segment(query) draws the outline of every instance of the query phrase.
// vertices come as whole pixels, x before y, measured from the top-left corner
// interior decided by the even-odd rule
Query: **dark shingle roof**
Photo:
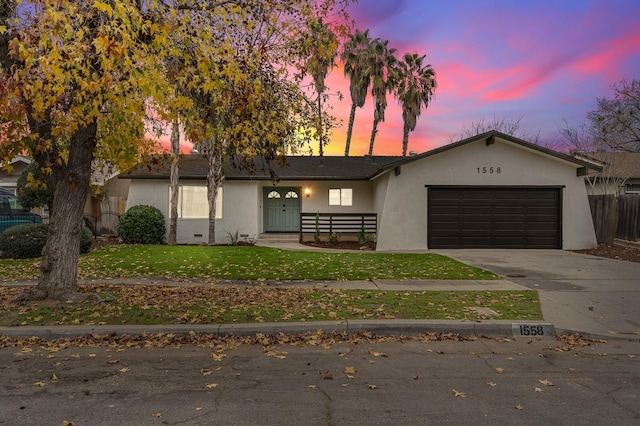
[[[398,156],[366,156],[362,157],[328,156],[321,157],[315,156],[287,156],[285,166],[274,164],[270,167],[279,180],[367,180],[384,170],[390,165],[407,158]],[[235,167],[231,158],[227,158],[225,165],[225,180],[272,180],[271,174],[266,161],[260,159],[253,162],[253,170]],[[189,155],[179,158],[179,169],[180,179],[205,179],[207,172],[207,161],[202,155]],[[141,166],[122,176],[123,178],[142,179],[167,179],[170,175],[170,159],[153,165]]]
[[[580,152],[575,154],[576,157],[583,158],[588,161],[591,159],[599,163],[604,167],[602,173],[604,176],[619,177],[623,177],[640,178],[640,153],[622,152]]]
[[[489,146],[497,137],[530,150],[579,166],[584,170],[591,169],[598,171],[602,168],[592,162],[586,161],[495,131],[491,131],[413,156],[323,156],[286,156],[286,165],[282,167],[276,164],[271,165],[276,180],[368,180],[388,170],[401,165],[466,145],[479,140],[486,140]],[[251,169],[235,167],[231,158],[227,158],[225,165],[225,180],[270,180],[274,179],[266,162],[262,159],[254,159]],[[205,179],[207,172],[207,160],[199,155],[182,156],[179,162],[180,179]],[[136,179],[169,179],[171,160],[165,160],[156,165],[138,167],[122,177]]]

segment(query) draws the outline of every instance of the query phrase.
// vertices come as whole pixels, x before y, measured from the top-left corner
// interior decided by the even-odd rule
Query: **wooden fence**
[[[618,197],[611,195],[593,195],[589,196],[589,202],[597,239],[598,243],[612,244],[614,238],[618,238],[631,241],[636,241],[640,239],[640,195],[636,194],[629,194]]]
[[[377,231],[377,214],[373,213],[301,213],[301,239],[304,234],[315,234],[317,225],[317,230],[319,234],[343,233],[356,234],[361,232],[375,234]]]

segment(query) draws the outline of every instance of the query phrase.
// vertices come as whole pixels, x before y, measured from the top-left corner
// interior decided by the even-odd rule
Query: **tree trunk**
[[[214,140],[212,140],[206,152],[206,156],[208,161],[207,182],[207,194],[209,205],[209,217],[208,222],[209,226],[208,245],[212,246],[216,245],[215,233],[216,229],[216,204],[218,189],[222,186],[224,178],[223,164],[222,161],[223,149],[221,145]]]
[[[95,122],[78,130],[73,136],[69,147],[67,163],[54,168],[52,174],[44,177],[54,190],[54,195],[46,244],[43,249],[41,265],[41,276],[36,288],[18,296],[13,300],[37,300],[41,299],[80,300],[85,297],[77,293],[77,278],[80,238],[84,206],[90,188],[91,167],[96,146],[97,123]],[[38,156],[35,161],[46,161]]]
[[[349,156],[351,138],[352,136],[353,127],[355,118],[356,108],[357,107],[355,103],[352,103],[350,114],[348,127],[346,144],[345,151],[345,156]]]
[[[172,161],[170,176],[170,219],[168,241],[169,245],[177,245],[177,220],[178,212],[177,208],[179,187],[178,188],[179,178],[179,167],[178,163],[179,157],[179,125],[177,119],[172,123],[171,144]]]
[[[318,127],[319,149],[319,156],[322,157],[323,155],[323,134],[322,111],[322,103],[321,94],[319,91],[318,96]]]
[[[373,155],[373,151],[375,139],[377,132],[378,119],[374,119],[370,142],[369,151],[368,155],[371,156]]]
[[[409,128],[406,126],[404,126],[403,136],[402,149],[402,156],[406,156],[408,147],[409,132]]]

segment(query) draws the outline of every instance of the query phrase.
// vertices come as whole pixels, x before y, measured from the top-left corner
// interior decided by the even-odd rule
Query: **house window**
[[[333,189],[329,189],[329,205],[346,206],[352,206],[352,188],[335,188]]]
[[[640,193],[640,183],[634,183],[632,184],[626,184],[625,187],[625,193],[631,194]]]
[[[209,208],[207,196],[207,186],[185,185],[180,185],[179,188],[177,208],[178,210],[178,218],[183,219],[204,219],[208,218],[209,212]],[[223,189],[219,187],[216,199],[216,219],[222,219],[222,207]]]
[[[296,199],[298,198],[298,194],[294,191],[288,191],[285,196],[285,198],[290,199]]]
[[[277,191],[270,191],[268,194],[267,198],[272,199],[277,199],[281,198],[280,193]]]

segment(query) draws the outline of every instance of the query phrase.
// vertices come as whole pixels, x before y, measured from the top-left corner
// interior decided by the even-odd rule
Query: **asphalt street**
[[[51,346],[30,345],[0,349],[0,424],[7,425],[401,425],[449,424],[456,425],[635,425],[640,423],[640,344],[619,339],[605,343],[581,341],[565,342],[549,339],[480,339],[466,341],[360,341],[349,343],[242,345],[212,343],[211,348],[189,345],[149,348],[109,345],[59,348]]]
[[[277,286],[306,285],[388,289],[436,288],[454,291],[469,288],[531,288],[539,291],[544,317],[559,333],[576,332],[597,340],[514,337],[511,323],[497,321],[469,322],[418,321],[338,322],[327,324],[246,324],[210,326],[197,332],[211,332],[211,342],[198,345],[155,347],[121,344],[89,345],[81,339],[67,348],[60,341],[18,344],[0,349],[0,424],[15,425],[298,425],[422,425],[426,424],[551,425],[631,425],[640,424],[640,265],[561,251],[462,250],[441,253],[503,276],[499,282],[375,281],[332,283],[272,283]],[[311,331],[313,327],[350,333],[374,331],[377,335],[413,335],[423,332],[449,332],[471,337],[465,341],[432,341],[383,337],[378,340],[357,339],[349,343],[315,342],[306,340],[273,344],[233,345],[233,340],[222,343],[215,335],[231,332],[239,336]],[[75,327],[16,327],[0,330],[0,334],[49,337],[115,333],[139,335],[160,332],[188,335],[190,331],[179,325],[109,329]]]

